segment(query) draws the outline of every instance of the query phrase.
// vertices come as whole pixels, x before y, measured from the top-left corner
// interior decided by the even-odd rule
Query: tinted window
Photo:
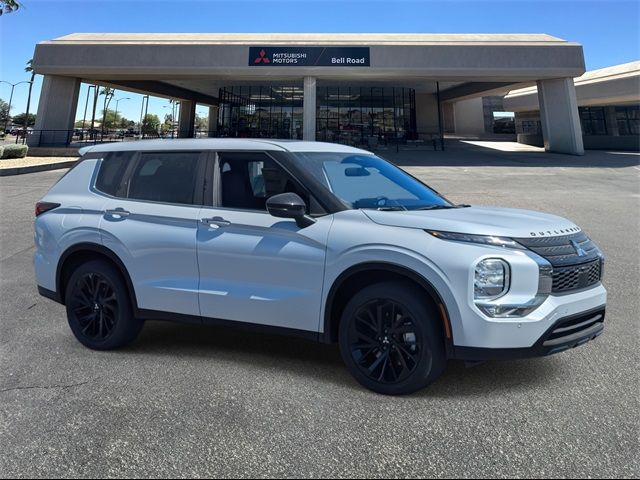
[[[373,155],[338,153],[314,153],[296,153],[301,164],[341,200],[353,208],[362,208],[402,210],[423,209],[438,207],[451,207],[450,203],[434,191],[402,170],[386,161]]]
[[[96,188],[102,192],[114,196],[124,196],[126,193],[126,188],[122,181],[123,175],[130,160],[134,152],[116,152],[107,155],[102,161],[96,181]]]
[[[200,156],[199,152],[188,152],[158,153],[143,153],[131,177],[128,198],[142,200],[146,200],[167,203],[190,204],[194,203],[195,186],[197,179],[198,161]]]
[[[297,193],[308,203],[308,195],[300,189],[287,173],[274,161],[266,155],[259,153],[221,153],[219,158],[221,185],[221,202],[223,207],[230,208],[261,210],[266,210],[266,200],[274,195],[287,192]]]

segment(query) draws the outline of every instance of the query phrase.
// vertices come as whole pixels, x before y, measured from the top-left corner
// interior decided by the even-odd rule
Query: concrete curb
[[[78,160],[74,160],[70,161],[60,162],[55,163],[35,165],[29,166],[8,168],[0,169],[0,177],[5,176],[19,175],[24,174],[52,170],[60,169],[69,168],[75,164]]]

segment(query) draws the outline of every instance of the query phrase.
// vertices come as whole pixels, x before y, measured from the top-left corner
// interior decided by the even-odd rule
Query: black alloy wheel
[[[339,344],[342,358],[351,374],[365,387],[378,393],[390,395],[401,395],[415,392],[427,386],[440,376],[446,365],[442,319],[433,303],[422,289],[411,283],[402,281],[386,281],[366,286],[351,298],[344,308],[339,325]]]
[[[373,380],[382,383],[396,383],[405,380],[416,368],[420,359],[420,353],[421,347],[418,342],[414,320],[409,312],[398,302],[388,299],[375,299],[359,307],[355,314],[355,320],[350,324],[349,333],[349,345],[351,356],[362,372]]]
[[[80,326],[82,335],[93,341],[104,341],[111,335],[118,320],[118,301],[113,287],[105,277],[98,273],[91,272],[83,275],[77,279],[71,298],[67,299],[71,313]]]
[[[128,290],[121,274],[114,265],[105,260],[95,259],[79,265],[72,273],[66,285],[65,301],[69,325],[77,340],[88,348],[99,350],[106,350],[120,348],[132,342],[138,335],[144,323],[143,321],[134,317]]]

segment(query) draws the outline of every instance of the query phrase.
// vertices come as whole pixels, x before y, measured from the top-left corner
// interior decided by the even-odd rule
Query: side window
[[[126,182],[123,182],[123,176],[129,163],[135,152],[127,151],[125,152],[116,152],[108,154],[102,161],[100,167],[96,181],[96,188],[102,192],[112,196],[126,196]]]
[[[220,153],[219,160],[221,191],[221,206],[227,208],[259,210],[266,210],[266,200],[274,195],[287,192],[293,192],[298,194],[308,203],[308,196],[275,161],[263,153],[228,153]]]
[[[199,152],[173,152],[169,153],[161,152],[149,152],[142,154],[131,176],[129,187],[128,198],[132,199],[153,201],[166,203],[193,204],[198,168]]]

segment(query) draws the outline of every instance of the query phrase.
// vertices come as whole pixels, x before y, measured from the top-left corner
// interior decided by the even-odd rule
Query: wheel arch
[[[61,304],[65,304],[65,297],[66,283],[74,269],[81,264],[87,261],[97,259],[105,259],[115,266],[122,276],[124,280],[135,312],[139,311],[134,287],[129,274],[124,264],[117,254],[108,248],[102,245],[88,242],[82,242],[74,245],[68,248],[61,256],[56,269],[56,292]]]
[[[324,329],[319,339],[324,343],[336,343],[338,338],[338,328],[342,311],[345,306],[350,294],[368,285],[392,278],[411,282],[427,293],[436,306],[441,318],[446,348],[448,352],[453,344],[453,339],[449,311],[445,302],[431,282],[418,273],[404,266],[385,262],[368,262],[354,265],[342,272],[332,284],[326,299],[323,319]]]

